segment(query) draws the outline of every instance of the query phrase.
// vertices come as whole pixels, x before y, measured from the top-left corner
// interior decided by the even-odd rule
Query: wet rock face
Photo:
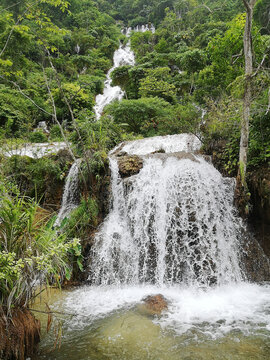
[[[143,299],[143,304],[141,304],[140,309],[140,311],[150,315],[160,315],[163,311],[168,309],[168,303],[164,296],[160,294],[156,295],[150,295]]]
[[[249,281],[254,282],[270,281],[270,262],[269,258],[265,254],[263,249],[255,238],[251,238],[242,244],[242,251],[240,260],[244,268],[246,274]]]
[[[135,156],[122,156],[118,161],[119,169],[119,173],[122,178],[126,178],[139,173],[140,171],[143,167],[143,161],[139,156],[133,155]]]

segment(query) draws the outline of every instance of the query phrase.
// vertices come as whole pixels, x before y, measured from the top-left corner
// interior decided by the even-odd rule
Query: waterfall
[[[124,93],[119,86],[112,86],[112,82],[111,75],[112,73],[117,67],[125,65],[135,65],[135,58],[134,54],[131,50],[129,41],[126,46],[121,45],[119,49],[114,53],[114,63],[113,67],[109,70],[104,86],[103,94],[98,95],[96,98],[96,104],[94,108],[96,114],[97,120],[101,117],[103,110],[106,106],[114,100],[120,100],[124,97]]]
[[[243,276],[239,263],[240,240],[243,227],[241,219],[237,215],[233,204],[234,180],[225,178],[209,163],[202,157],[193,153],[200,147],[199,141],[193,135],[178,135],[145,139],[131,142],[119,147],[110,154],[110,161],[112,192],[112,209],[98,233],[92,250],[89,280],[96,285],[123,284],[143,284],[170,285],[177,283],[189,285],[208,286],[212,284],[222,285],[243,280]],[[120,179],[118,163],[121,154],[140,155],[143,160],[143,167],[138,174],[125,179]]]
[[[58,214],[57,218],[55,222],[55,226],[60,226],[62,221],[67,217],[68,217],[72,210],[76,208],[78,206],[79,200],[79,168],[81,163],[81,159],[77,159],[73,164],[67,176],[63,194],[61,208]]]
[[[101,116],[106,105],[110,104],[113,100],[120,100],[124,98],[124,93],[119,86],[112,86],[112,82],[111,75],[114,70],[119,67],[125,65],[135,65],[135,56],[130,46],[130,41],[125,45],[125,46],[121,44],[118,50],[115,51],[113,61],[113,67],[109,71],[106,78],[104,85],[104,89],[103,94],[99,94],[96,98],[96,104],[94,108],[95,113],[98,120]],[[134,29],[130,28],[123,29],[121,33],[125,33],[128,38],[130,35],[131,31],[140,32],[150,31],[155,32],[155,28],[152,24],[149,28],[149,25],[141,25],[143,26],[138,26]]]

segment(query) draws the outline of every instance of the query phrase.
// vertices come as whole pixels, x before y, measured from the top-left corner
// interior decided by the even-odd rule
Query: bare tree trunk
[[[239,165],[239,175],[242,186],[246,187],[246,178],[247,158],[248,152],[249,130],[250,113],[251,99],[251,82],[253,70],[252,40],[252,30],[253,12],[256,0],[242,0],[246,8],[246,22],[244,36],[244,44],[245,66],[245,88],[243,108],[243,114],[241,126],[241,138],[240,142]]]
[[[250,114],[251,100],[252,96],[251,89],[251,84],[253,69],[252,39],[252,31],[253,11],[257,0],[242,0],[246,9],[246,20],[243,43],[244,42],[245,70],[245,87],[243,105],[243,114],[241,124],[241,134],[239,158],[239,167],[237,179],[237,184],[235,194],[235,201],[239,209],[240,213],[244,216],[248,215],[249,211],[249,194],[246,181],[247,160],[248,154],[249,130]]]

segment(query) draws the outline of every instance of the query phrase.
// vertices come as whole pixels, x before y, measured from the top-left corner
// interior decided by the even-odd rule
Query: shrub
[[[78,239],[67,241],[65,235],[57,233],[52,227],[52,223],[44,223],[44,219],[40,219],[38,215],[38,207],[37,203],[27,198],[21,196],[16,188],[7,186],[2,181],[0,184],[1,193],[0,198],[1,203],[0,214],[0,305],[9,312],[11,307],[22,306],[26,306],[33,297],[37,286],[42,284],[51,283],[58,283],[65,278],[70,278],[72,268],[70,260],[71,255],[80,256],[80,244]]]
[[[29,138],[30,141],[34,143],[43,143],[47,142],[47,136],[41,131],[40,130],[30,133]]]

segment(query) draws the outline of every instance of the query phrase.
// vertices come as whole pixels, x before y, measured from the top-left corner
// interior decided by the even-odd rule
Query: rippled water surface
[[[40,348],[40,354],[35,360],[41,359],[100,360],[111,359],[145,360],[143,359],[162,360],[201,360],[220,359],[247,360],[251,359],[270,360],[270,285],[261,286],[242,283],[205,290],[179,287],[159,288],[151,286],[137,287],[85,287],[73,290],[53,293],[49,301],[55,304],[51,307],[56,311],[78,315],[57,315],[63,320],[62,328],[63,334],[61,347],[54,349],[55,334],[53,327],[49,334],[45,335],[46,318],[43,316],[43,338]],[[159,317],[150,316],[141,309],[141,301],[146,295],[162,293],[168,301],[168,309]],[[38,309],[45,309],[44,302],[36,305]]]

